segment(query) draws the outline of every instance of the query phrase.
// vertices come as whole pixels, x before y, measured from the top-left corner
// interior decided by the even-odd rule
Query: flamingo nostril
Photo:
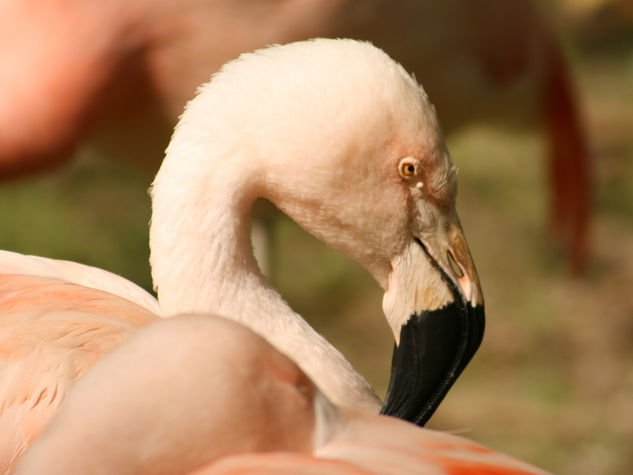
[[[451,268],[458,279],[459,280],[463,282],[465,275],[462,269],[457,262],[451,251],[449,251],[451,250],[447,251],[447,260]]]

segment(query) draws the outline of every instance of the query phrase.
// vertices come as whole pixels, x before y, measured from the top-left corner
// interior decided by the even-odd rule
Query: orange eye
[[[402,177],[408,179],[413,177],[418,174],[418,164],[419,164],[418,160],[412,157],[406,157],[401,159],[399,163],[399,172]]]

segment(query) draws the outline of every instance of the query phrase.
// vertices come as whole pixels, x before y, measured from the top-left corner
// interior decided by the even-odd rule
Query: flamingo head
[[[484,327],[483,299],[479,280],[455,208],[457,188],[456,169],[447,150],[434,109],[422,87],[399,65],[372,44],[350,40],[317,39],[259,50],[226,64],[189,104],[176,131],[168,155],[177,149],[179,158],[168,172],[173,175],[185,170],[208,170],[186,178],[208,191],[210,183],[220,183],[236,207],[244,207],[260,196],[269,199],[308,231],[363,265],[384,289],[383,310],[396,339],[389,390],[382,411],[421,424],[428,419],[480,345]],[[186,163],[188,159],[205,161],[205,167]],[[208,144],[208,153],[199,153],[200,143]]]

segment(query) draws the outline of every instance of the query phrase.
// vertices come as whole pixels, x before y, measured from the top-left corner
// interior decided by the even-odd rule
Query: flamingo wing
[[[546,473],[529,464],[491,450],[461,437],[421,428],[396,418],[342,409],[331,404],[309,380],[297,365],[251,331],[231,321],[208,315],[182,315],[175,318],[161,319],[141,330],[99,361],[87,375],[73,387],[65,403],[46,430],[26,454],[18,470],[19,474],[94,473],[193,473],[197,475],[259,473],[290,473],[463,475],[467,473],[509,475],[533,475]]]
[[[143,306],[108,292],[51,276],[63,274],[63,269],[71,277],[80,267],[65,267],[63,262],[15,255],[10,259],[0,261],[0,473],[9,470],[54,414],[70,388],[101,356],[120,344],[130,333],[154,320],[156,315]],[[18,268],[21,261],[40,268],[36,275],[26,273],[8,274],[8,270],[27,272],[29,266]],[[4,258],[11,253],[1,253]]]
[[[161,315],[160,307],[156,298],[134,283],[118,275],[99,268],[70,261],[53,259],[37,256],[32,256],[4,250],[0,250],[0,274],[19,274],[54,278],[91,288],[98,289],[111,294],[116,295],[142,306],[156,315]]]
[[[236,455],[224,458],[195,472],[195,475],[263,474],[268,473],[288,474],[293,473],[311,474],[326,473],[345,475],[385,474],[458,475],[474,474],[493,475],[534,475],[547,473],[537,467],[504,454],[499,453],[466,439],[441,432],[423,429],[394,418],[369,414],[354,413],[345,415],[331,440],[312,455],[279,452]]]

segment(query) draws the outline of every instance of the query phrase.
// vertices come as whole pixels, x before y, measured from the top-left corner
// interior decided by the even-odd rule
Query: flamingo
[[[180,473],[211,474],[246,473],[428,474],[475,473],[525,475],[545,474],[542,470],[459,437],[418,427],[398,419],[341,408],[331,404],[296,364],[254,333],[231,321],[211,315],[180,315],[153,323],[138,331],[117,348],[100,360],[72,389],[56,416],[26,454],[17,470],[16,474],[173,474]]]
[[[366,42],[319,39],[259,50],[227,63],[187,106],[177,126],[151,190],[150,260],[158,301],[132,283],[110,273],[78,264],[7,252],[0,253],[2,379],[0,403],[0,467],[12,466],[56,411],[72,384],[86,373],[92,364],[135,331],[160,317],[186,313],[215,313],[233,319],[259,334],[296,362],[334,404],[396,416],[423,425],[477,350],[484,332],[484,306],[479,280],[455,210],[456,171],[443,140],[434,109],[423,90],[408,73],[381,50]],[[383,310],[396,340],[388,395],[382,406],[369,384],[336,349],[291,308],[263,277],[255,262],[249,240],[249,208],[259,196],[268,198],[308,231],[363,265],[384,289]]]
[[[456,131],[466,124],[483,120],[523,126],[531,120],[542,126],[548,142],[549,176],[552,198],[551,225],[568,249],[571,266],[580,271],[586,263],[591,190],[589,154],[573,83],[556,35],[531,0],[459,0],[402,2],[396,9],[389,0],[304,0],[299,2],[214,0],[153,0],[86,2],[78,0],[6,1],[0,24],[0,176],[5,178],[49,168],[69,159],[79,144],[88,142],[109,155],[136,163],[155,173],[179,113],[198,85],[230,58],[268,44],[283,43],[319,36],[350,37],[372,41],[423,79],[426,89],[442,112],[445,131]]]

